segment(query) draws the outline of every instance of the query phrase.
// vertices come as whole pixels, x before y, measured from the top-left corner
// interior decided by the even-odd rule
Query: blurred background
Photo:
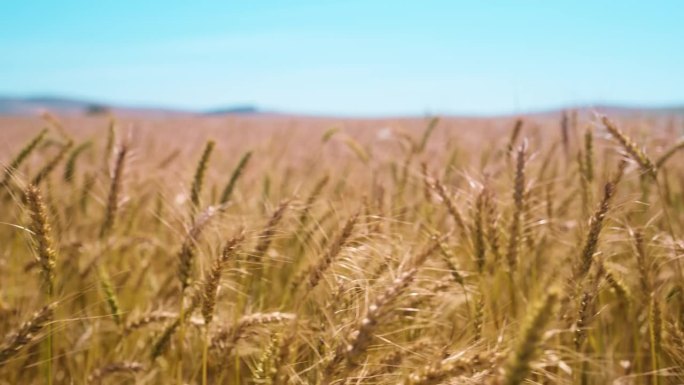
[[[684,22],[684,3],[675,1],[575,1],[571,2],[515,1],[464,2],[456,1],[144,1],[121,0],[116,2],[68,1],[4,1],[0,6],[0,114],[30,114],[43,107],[64,113],[80,111],[94,112],[114,106],[190,112],[274,112],[345,117],[412,116],[431,114],[487,116],[536,112],[572,107],[601,106],[680,109],[684,104]]]

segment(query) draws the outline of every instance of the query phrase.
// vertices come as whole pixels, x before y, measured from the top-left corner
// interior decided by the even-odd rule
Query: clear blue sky
[[[651,106],[684,104],[684,1],[667,1],[355,1],[169,1],[9,1],[0,1],[0,95],[63,95],[118,103],[168,106],[198,109],[246,103],[273,110],[321,114],[367,115],[442,113],[513,113],[579,103],[613,103]]]

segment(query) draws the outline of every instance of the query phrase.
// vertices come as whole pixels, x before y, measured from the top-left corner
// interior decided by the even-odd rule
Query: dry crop
[[[659,117],[613,117],[566,112],[561,119],[548,115],[516,119],[342,120],[278,117],[127,119],[79,118],[1,119],[0,200],[0,332],[6,336],[0,345],[0,384],[407,384],[684,384],[684,172],[677,121]]]

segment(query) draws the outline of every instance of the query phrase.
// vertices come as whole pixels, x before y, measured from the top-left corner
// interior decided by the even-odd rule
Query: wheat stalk
[[[485,255],[485,233],[483,221],[484,221],[485,201],[486,190],[483,188],[478,195],[475,204],[472,229],[474,250],[474,256],[478,272],[483,274],[486,262]]]
[[[662,347],[662,311],[658,299],[654,293],[652,293],[650,298],[649,307],[649,331],[651,355],[651,369],[653,377],[653,384],[657,385],[661,383],[659,371],[660,369],[660,358]]]

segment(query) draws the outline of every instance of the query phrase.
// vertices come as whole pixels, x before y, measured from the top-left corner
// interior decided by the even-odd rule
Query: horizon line
[[[175,113],[182,114],[211,116],[230,115],[272,115],[293,116],[317,118],[333,118],[366,119],[438,117],[483,118],[496,118],[529,115],[540,115],[565,111],[578,110],[615,109],[629,111],[636,113],[657,112],[663,113],[668,112],[679,114],[684,113],[684,101],[675,103],[646,103],[599,101],[601,102],[575,102],[559,105],[552,105],[544,107],[502,111],[501,112],[431,111],[427,107],[423,113],[351,113],[304,111],[295,111],[279,108],[263,107],[257,103],[248,102],[228,103],[212,107],[198,108],[183,107],[143,102],[134,103],[110,101],[82,96],[73,96],[55,93],[38,93],[20,96],[2,93],[0,97],[0,101],[31,102],[37,103],[44,102],[62,102],[82,104],[86,107],[95,106],[115,110],[131,110],[141,112]],[[5,112],[0,107],[0,116],[22,116],[33,115],[20,113],[14,114]],[[85,114],[85,109],[79,112]]]

